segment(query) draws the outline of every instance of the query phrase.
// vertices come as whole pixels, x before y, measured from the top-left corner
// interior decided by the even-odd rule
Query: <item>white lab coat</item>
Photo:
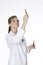
[[[27,65],[27,54],[28,50],[26,46],[26,42],[24,36],[25,31],[22,29],[20,29],[17,34],[14,34],[11,30],[10,33],[7,34],[6,37],[7,44],[10,51],[10,55],[8,63],[8,65]]]

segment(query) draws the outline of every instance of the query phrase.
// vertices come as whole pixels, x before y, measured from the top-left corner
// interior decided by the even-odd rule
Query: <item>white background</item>
[[[7,65],[9,56],[9,50],[7,46],[7,44],[5,38],[8,31],[8,18],[12,15],[17,15],[20,21],[20,26],[22,24],[23,18],[24,13],[25,15],[24,11],[26,8],[29,15],[28,23],[27,23],[25,36],[27,44],[28,45],[32,44],[33,40],[35,40],[36,49],[34,50],[30,50],[32,51],[28,54],[27,55],[27,59],[28,63],[27,61],[28,65],[43,65],[43,0],[0,0],[0,65]]]

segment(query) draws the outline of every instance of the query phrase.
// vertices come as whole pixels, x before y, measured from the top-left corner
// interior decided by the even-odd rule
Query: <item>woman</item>
[[[7,36],[6,34],[6,39],[8,46],[8,47],[10,51],[10,55],[8,63],[8,65],[27,65],[27,51],[28,53],[31,49],[35,48],[34,42],[32,45],[28,46],[26,46],[26,41],[24,37],[24,36],[26,25],[28,21],[28,15],[26,11],[25,10],[25,14],[23,18],[23,23],[20,29],[19,30],[18,32],[19,22],[19,21],[17,17],[18,16],[11,16],[8,20],[9,27],[8,32]]]

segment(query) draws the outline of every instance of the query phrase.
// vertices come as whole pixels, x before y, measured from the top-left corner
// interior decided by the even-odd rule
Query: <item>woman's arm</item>
[[[27,22],[28,22],[28,17],[29,17],[25,9],[25,14],[23,18],[23,23],[21,27],[24,31],[25,30]]]

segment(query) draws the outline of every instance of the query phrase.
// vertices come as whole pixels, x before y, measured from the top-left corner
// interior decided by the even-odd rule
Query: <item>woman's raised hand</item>
[[[21,27],[24,31],[25,30],[28,19],[29,16],[26,10],[25,9],[25,14],[23,18],[23,23]]]
[[[23,18],[23,22],[27,23],[29,15],[28,14],[25,8],[25,14]]]

